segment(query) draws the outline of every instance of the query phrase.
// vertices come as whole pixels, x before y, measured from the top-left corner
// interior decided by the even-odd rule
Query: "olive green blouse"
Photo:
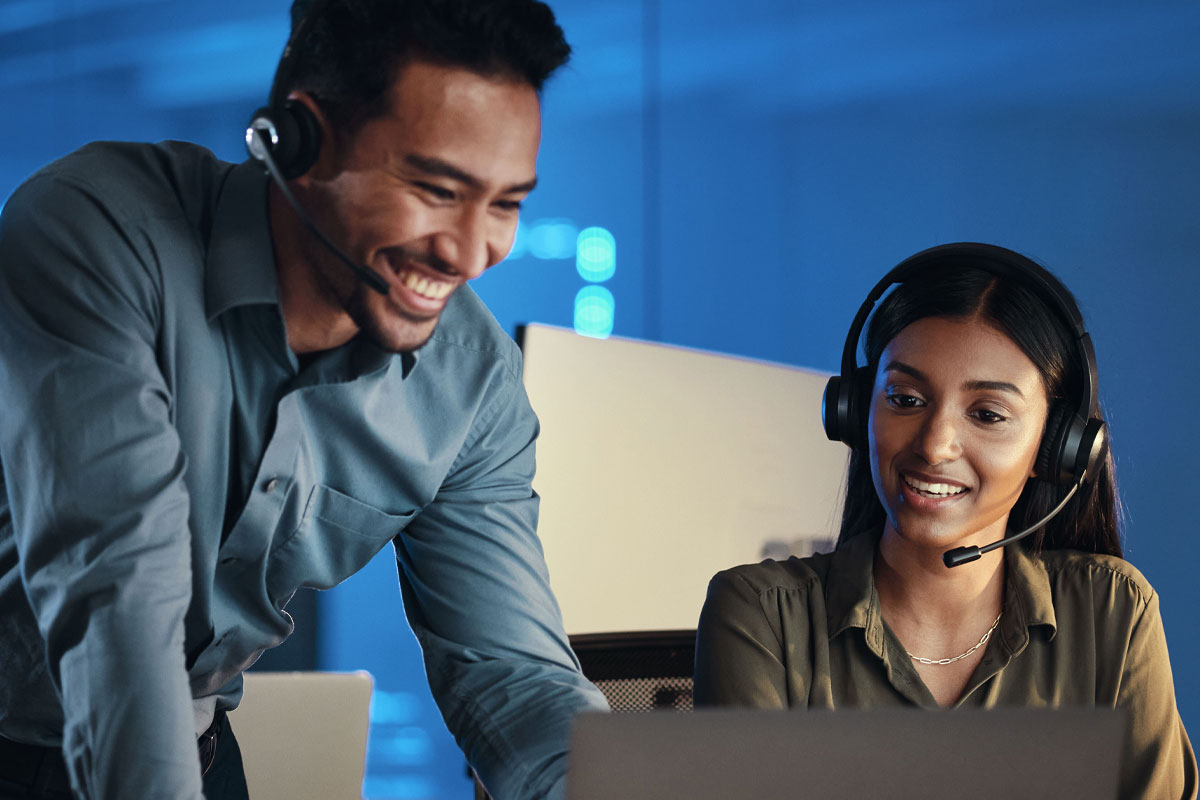
[[[1001,622],[956,707],[1112,707],[1126,710],[1129,722],[1121,774],[1121,798],[1197,798],[1197,764],[1178,711],[1157,594],[1134,567],[1120,558],[1068,551],[1050,551],[1034,555],[1012,545],[1006,549],[1005,605]],[[899,640],[882,619],[872,571],[877,536],[859,534],[829,554],[742,566],[719,573],[711,581],[697,636],[695,695],[697,704],[784,708],[938,707]]]

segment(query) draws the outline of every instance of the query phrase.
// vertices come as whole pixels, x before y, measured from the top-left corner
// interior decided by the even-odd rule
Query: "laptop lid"
[[[373,682],[369,673],[281,672],[250,672],[244,673],[244,694],[240,706],[229,713],[229,721],[241,750],[249,795],[257,800],[295,800],[299,798],[320,798],[324,800],[361,800]]]
[[[1109,710],[960,709],[946,712],[908,709],[788,712],[740,710],[703,710],[693,713],[579,714],[572,729],[566,800],[668,800],[673,797],[697,800],[828,798],[832,799],[966,797],[982,800],[1060,800],[1064,797],[1115,798],[1125,722],[1120,712]]]

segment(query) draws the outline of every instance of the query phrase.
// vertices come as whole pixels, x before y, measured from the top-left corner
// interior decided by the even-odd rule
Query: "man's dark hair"
[[[464,68],[481,75],[522,81],[540,91],[546,79],[569,59],[571,50],[549,7],[538,0],[295,0],[292,7],[292,33],[277,70],[270,100],[277,108],[291,91],[304,91],[314,98],[338,129],[347,131],[387,110],[387,93],[400,70],[415,59]]]

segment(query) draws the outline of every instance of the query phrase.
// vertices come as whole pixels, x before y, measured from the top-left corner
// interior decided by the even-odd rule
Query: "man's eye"
[[[500,200],[495,202],[495,206],[500,209],[507,212],[518,212],[522,209],[523,205],[521,201],[509,200]]]
[[[454,192],[444,187],[433,184],[420,182],[416,185],[427,193],[439,200],[447,201],[453,200],[455,196]]]

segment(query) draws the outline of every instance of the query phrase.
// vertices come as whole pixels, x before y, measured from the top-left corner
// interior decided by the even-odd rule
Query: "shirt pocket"
[[[277,607],[282,607],[299,587],[325,589],[332,587],[359,570],[377,553],[405,528],[416,515],[416,510],[398,513],[385,511],[324,485],[316,485],[311,493],[296,532],[268,556],[267,586],[270,597]]]

